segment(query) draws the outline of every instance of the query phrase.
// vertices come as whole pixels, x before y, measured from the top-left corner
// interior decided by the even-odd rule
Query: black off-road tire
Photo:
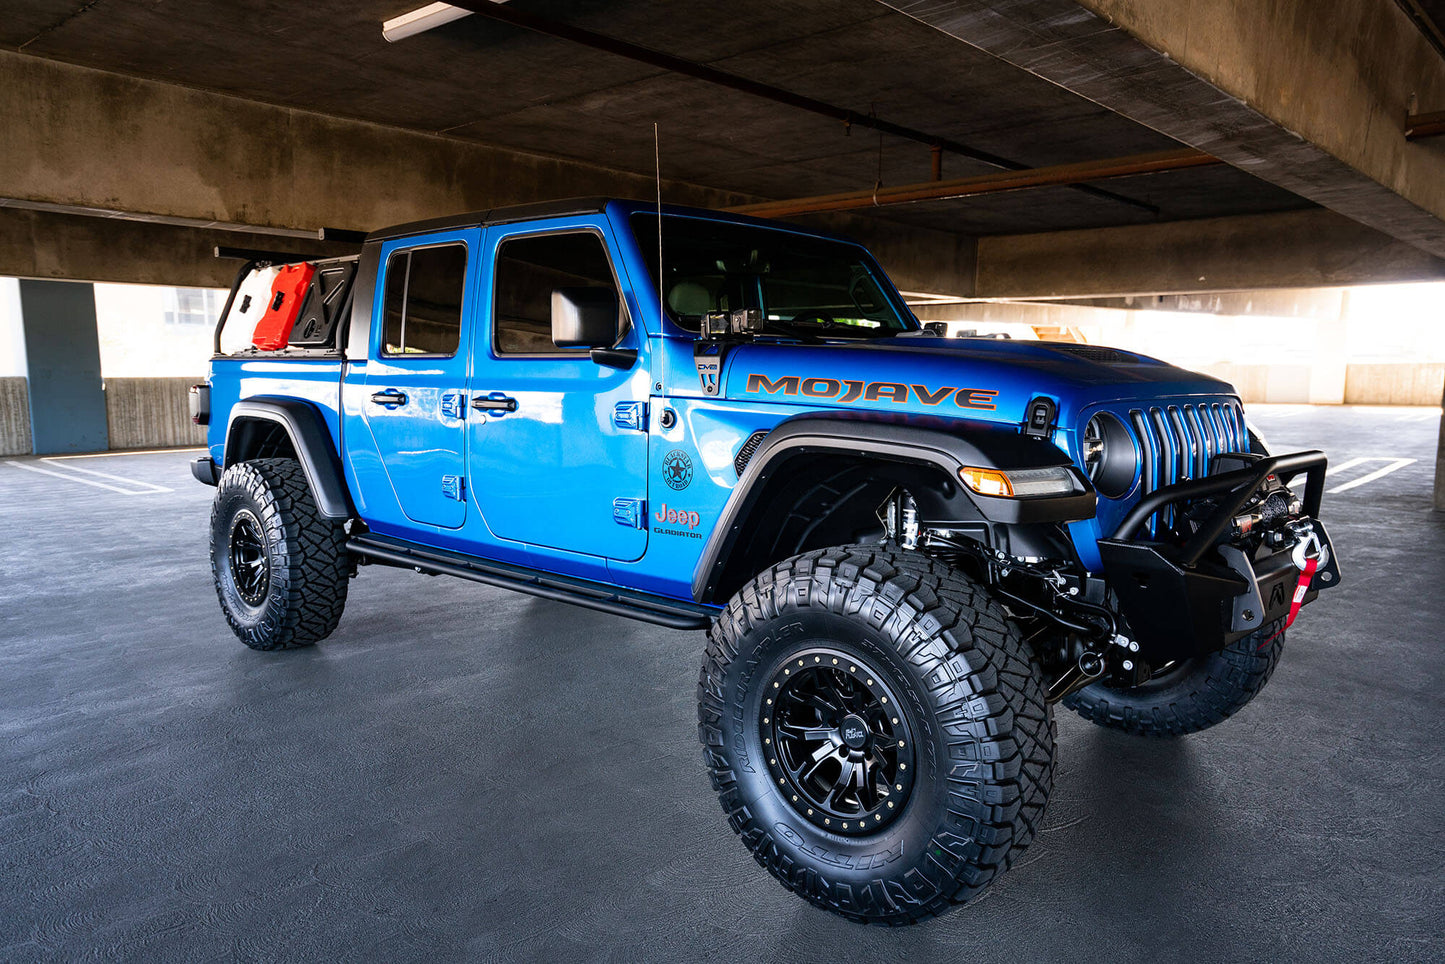
[[[1152,680],[1130,689],[1113,689],[1101,683],[1092,684],[1063,699],[1065,705],[1093,723],[1133,734],[1154,737],[1175,737],[1197,732],[1221,723],[1247,705],[1266,685],[1279,661],[1286,639],[1277,621],[1215,653],[1184,661]]]
[[[857,545],[810,552],[785,561],[758,575],[731,600],[712,628],[699,682],[699,732],[712,781],[730,823],[760,864],[789,889],[816,905],[861,923],[907,924],[938,914],[975,896],[1022,854],[1038,830],[1053,781],[1054,723],[1039,673],[1017,629],[985,591],[955,570],[924,555],[889,546]],[[766,701],[800,683],[805,673],[814,681],[829,679],[904,711],[867,727],[869,744],[892,748],[894,736],[914,735],[912,780],[903,779],[896,809],[870,815],[864,832],[852,821],[824,826],[779,768],[773,739],[782,715]]]
[[[227,468],[219,481],[210,519],[210,550],[213,578],[221,607],[232,630],[245,645],[258,650],[277,650],[310,645],[330,635],[338,624],[346,603],[350,565],[342,526],[319,515],[301,465],[296,460],[272,458],[241,462]],[[231,563],[234,545],[256,545],[250,556],[261,558],[260,564]],[[257,569],[260,575],[251,577],[247,569]]]

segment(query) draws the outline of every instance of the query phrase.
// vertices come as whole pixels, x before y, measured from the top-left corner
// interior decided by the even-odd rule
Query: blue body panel
[[[207,432],[207,446],[212,459],[222,465],[230,411],[236,402],[259,396],[274,396],[302,399],[314,405],[321,414],[339,453],[341,449],[340,393],[343,362],[336,359],[263,359],[226,357],[213,359],[210,366],[211,406],[212,415]]]
[[[373,531],[443,548],[687,600],[705,541],[739,482],[733,460],[749,436],[805,411],[870,411],[901,415],[919,423],[965,420],[1021,426],[1029,400],[1046,395],[1059,407],[1054,443],[1079,462],[1079,430],[1096,411],[1111,411],[1127,422],[1139,410],[1175,406],[1187,413],[1208,402],[1239,406],[1228,384],[1137,355],[1115,353],[1095,360],[1041,343],[917,336],[820,344],[762,342],[739,345],[726,355],[717,397],[702,392],[692,355],[694,336],[661,315],[657,290],[627,220],[646,205],[612,201],[603,213],[441,231],[384,242],[367,358],[338,361],[216,359],[212,365],[211,455],[219,461],[229,406],[253,395],[289,395],[313,401],[327,417],[359,515]],[[638,351],[638,362],[627,372],[599,365],[582,353],[571,355],[499,355],[492,345],[492,272],[498,244],[521,233],[587,230],[603,238],[631,327],[620,346]],[[386,258],[397,248],[461,240],[469,251],[461,346],[451,358],[381,358],[378,351]],[[1100,499],[1097,518],[1069,526],[1081,564],[1093,572],[1102,568],[1096,540],[1109,534],[1139,495],[1142,475],[1121,499]],[[460,419],[445,414],[444,394],[498,394],[517,400],[516,411],[489,414],[462,406]],[[408,393],[408,405],[396,409],[372,403],[371,395],[388,387]],[[645,404],[646,431],[619,422],[619,409]],[[443,477],[464,477],[463,499],[445,494]],[[619,501],[646,507],[646,520],[629,520]],[[1242,422],[1226,440],[1238,450]],[[661,423],[665,408],[677,415],[670,428]],[[747,223],[749,218],[685,213]]]

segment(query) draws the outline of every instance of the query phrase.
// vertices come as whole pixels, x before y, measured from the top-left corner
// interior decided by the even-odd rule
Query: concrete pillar
[[[100,365],[99,345],[93,284],[23,279],[19,282],[22,320],[29,377],[29,403],[33,452],[40,454],[102,451],[108,448],[106,408]]]
[[[1445,413],[1442,413],[1437,446],[1437,454],[1434,489],[1434,505],[1436,509],[1445,512]],[[1442,396],[1442,409],[1445,409],[1445,396]]]
[[[1336,405],[1344,403],[1348,360],[1347,325],[1350,308],[1350,293],[1347,289],[1341,293],[1338,313],[1320,318],[1316,325],[1314,351],[1309,377],[1308,400],[1311,405]]]

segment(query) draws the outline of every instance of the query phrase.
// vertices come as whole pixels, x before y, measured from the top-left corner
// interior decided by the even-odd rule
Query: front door
[[[492,534],[531,545],[629,561],[642,557],[647,545],[646,480],[648,449],[646,405],[650,387],[644,355],[627,371],[592,362],[586,349],[556,347],[551,337],[552,290],[564,287],[606,287],[618,292],[617,346],[645,349],[645,340],[631,327],[606,220],[600,217],[569,218],[488,229],[485,242],[491,274],[490,297],[479,318],[470,393],[476,416],[469,427],[470,476],[474,481],[474,497]]]
[[[466,517],[465,430],[468,413],[466,392],[476,255],[482,233],[475,227],[389,242],[381,251],[380,317],[375,319],[361,405],[388,481],[407,520],[447,528],[461,528]]]

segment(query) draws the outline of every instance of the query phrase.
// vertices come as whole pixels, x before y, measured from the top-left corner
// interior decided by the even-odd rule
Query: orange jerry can
[[[286,347],[292,329],[304,301],[314,273],[314,265],[309,263],[282,266],[272,284],[270,300],[262,317],[258,322],[253,334],[252,344],[259,349],[269,351],[279,350]]]

